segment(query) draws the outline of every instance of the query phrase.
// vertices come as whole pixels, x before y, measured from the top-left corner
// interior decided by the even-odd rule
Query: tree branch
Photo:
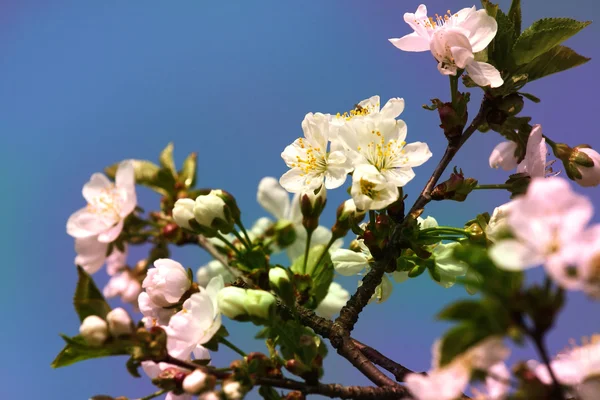
[[[405,375],[415,372],[388,358],[378,351],[370,346],[366,345],[355,339],[352,339],[355,345],[370,361],[386,370],[394,375],[394,376],[398,382],[404,382]]]
[[[444,154],[432,174],[426,185],[410,210],[408,215],[418,216],[425,205],[431,201],[431,192],[436,185],[441,176],[458,151],[462,146],[478,128],[483,121],[487,113],[489,104],[488,99],[484,97],[477,115],[475,117],[471,123],[455,141],[449,141],[449,142]]]
[[[344,306],[341,310],[339,317],[335,320],[335,324],[341,327],[349,333],[353,330],[354,326],[358,320],[359,315],[368,303],[375,291],[377,287],[380,283],[385,272],[385,265],[381,262],[376,262],[363,280],[361,285]]]
[[[305,383],[287,379],[268,378],[264,377],[255,379],[256,385],[261,385],[300,391],[306,394],[318,394],[332,398],[353,399],[401,399],[408,395],[408,391],[402,387],[379,387],[357,386],[344,386],[337,384],[324,384],[310,385]]]

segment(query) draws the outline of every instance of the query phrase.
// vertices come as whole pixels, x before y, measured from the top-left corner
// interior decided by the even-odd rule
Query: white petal
[[[455,60],[455,63],[459,68],[464,69],[467,64],[473,62],[474,58],[472,51],[466,48],[458,46],[450,47],[450,51],[453,56]]]
[[[279,220],[284,219],[289,212],[290,202],[288,194],[274,177],[265,177],[260,182],[258,187],[257,198],[258,203],[269,213]]]
[[[403,98],[392,98],[388,100],[388,101],[381,110],[380,113],[383,118],[397,118],[403,111],[405,107],[405,103]],[[428,50],[428,44],[427,47],[425,50]]]
[[[420,142],[408,143],[403,149],[406,159],[402,165],[405,166],[416,167],[421,165],[431,158],[432,154],[427,144]]]
[[[282,187],[289,192],[294,193],[298,193],[305,189],[305,183],[306,173],[305,175],[301,169],[293,168],[288,171],[281,176],[279,182]]]
[[[460,27],[465,29],[470,32],[468,36],[472,47],[472,52],[479,52],[485,49],[493,39],[497,31],[497,23],[495,19],[487,14],[486,10],[482,9],[469,14],[465,21],[460,24]]]
[[[104,263],[106,259],[106,253],[108,245],[106,243],[102,243],[98,241],[97,237],[92,236],[84,238],[75,238],[75,250],[77,253],[75,260],[75,264],[81,266],[88,274],[92,274],[98,271]]]
[[[414,171],[409,167],[403,168],[396,168],[383,170],[382,173],[385,177],[387,181],[393,184],[398,187],[403,187],[415,177]]]
[[[78,238],[93,236],[95,236],[108,229],[112,225],[96,214],[90,213],[87,208],[82,208],[71,215],[67,223],[67,233],[71,236]]]
[[[123,228],[124,222],[124,220],[120,220],[119,222],[107,230],[99,234],[98,239],[100,242],[109,243],[114,241],[120,234]]]
[[[492,88],[500,87],[504,82],[500,75],[499,71],[495,67],[490,64],[482,62],[472,62],[466,66],[466,70],[471,79],[479,86],[489,86]]]
[[[351,276],[356,275],[369,266],[369,260],[365,254],[345,249],[337,249],[331,256],[331,257],[335,271],[344,276]]]
[[[536,177],[544,177],[546,168],[546,159],[547,151],[546,142],[542,134],[541,125],[537,124],[533,128],[529,136],[524,160],[518,165],[517,170],[518,173],[526,173],[533,178]]]
[[[98,173],[94,173],[91,177],[89,181],[85,184],[82,190],[82,194],[85,199],[88,203],[92,203],[95,198],[103,193],[106,189],[110,188],[112,184],[108,178],[104,174]]]
[[[511,271],[517,271],[522,270],[536,266],[543,262],[541,256],[534,251],[517,240],[502,240],[492,246],[489,251],[489,255],[491,258],[499,268]]]
[[[393,45],[399,49],[404,51],[417,52],[421,52],[429,50],[429,41],[426,37],[420,36],[417,32],[413,32],[400,38],[393,38],[389,40]]]
[[[490,167],[495,169],[499,167],[506,171],[511,170],[517,167],[518,159],[514,156],[516,149],[517,151],[518,144],[512,141],[505,141],[498,144],[492,151],[490,155],[489,162]]]
[[[121,162],[117,170],[115,178],[116,187],[126,189],[127,191],[134,190],[135,186],[135,171],[133,163],[131,160],[126,160]]]

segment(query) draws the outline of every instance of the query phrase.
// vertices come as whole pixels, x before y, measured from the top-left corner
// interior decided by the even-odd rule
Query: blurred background
[[[409,126],[408,141],[426,141],[434,154],[430,162],[416,169],[417,176],[404,190],[414,201],[446,146],[436,115],[420,107],[433,97],[448,98],[448,79],[440,75],[429,53],[410,54],[399,51],[386,40],[411,32],[402,19],[403,12],[414,12],[419,1],[259,1],[104,2],[13,0],[0,3],[0,165],[3,267],[0,295],[2,310],[0,381],[3,398],[86,399],[95,394],[139,398],[154,391],[148,379],[133,379],[125,370],[125,358],[94,360],[53,371],[49,365],[64,344],[57,334],[76,335],[79,323],[70,303],[76,280],[73,240],[64,233],[68,215],[85,204],[80,190],[91,174],[125,158],[157,160],[159,151],[172,140],[178,164],[191,151],[199,152],[199,186],[225,188],[237,197],[247,225],[266,214],[256,202],[256,187],[262,176],[279,176],[287,169],[279,156],[284,147],[302,134],[300,123],[307,112],[345,112],[359,101],[378,93],[384,102],[391,97],[405,97],[407,107],[402,116]],[[389,302],[368,306],[353,335],[413,370],[429,369],[431,344],[448,326],[435,320],[433,315],[452,299],[468,296],[461,287],[442,289],[425,275],[407,284],[397,285]],[[523,115],[531,115],[549,137],[575,145],[585,142],[599,149],[597,95],[600,91],[597,60],[527,86],[527,91],[543,99],[539,105],[527,102]],[[547,344],[553,354],[566,347],[569,341],[599,331],[598,307],[580,294],[569,294],[568,304]],[[508,174],[487,167],[490,151],[501,139],[496,133],[476,134],[452,163],[483,183],[502,183]],[[428,205],[426,215],[434,215],[441,224],[461,226],[465,221],[508,200],[504,192],[477,191],[464,204],[445,202]],[[591,0],[563,2],[523,0],[524,27],[542,17],[565,16],[592,21],[600,16],[600,6]],[[327,359],[325,382],[369,384],[348,362],[332,352]],[[599,27],[596,22],[566,43],[585,56],[600,59]],[[253,326],[228,323],[232,341],[248,351],[265,350],[263,343],[252,340]],[[198,248],[175,251],[173,258],[194,269],[209,260]],[[472,6],[474,0],[428,1],[430,14]],[[325,224],[331,224],[335,208],[346,196],[342,189],[330,192]],[[139,189],[140,205],[147,210],[158,209],[158,195]],[[514,350],[513,359],[534,357],[530,345]],[[227,350],[215,356],[215,364],[228,362],[233,355]],[[102,287],[108,279],[104,270],[93,276]],[[598,205],[600,188],[585,191]],[[342,285],[354,292],[356,280],[341,279]],[[144,255],[138,249],[130,254],[132,264]],[[479,93],[474,91],[472,106],[478,106]],[[510,1],[503,0],[500,6],[507,11]]]

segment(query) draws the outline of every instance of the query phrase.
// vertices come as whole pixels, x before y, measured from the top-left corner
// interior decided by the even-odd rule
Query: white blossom
[[[225,395],[227,400],[238,400],[243,397],[243,393],[242,388],[240,383],[236,381],[224,381],[222,387],[223,392]]]
[[[435,20],[427,16],[427,9],[425,5],[421,4],[415,13],[404,13],[404,20],[415,32],[398,39],[390,39],[391,43],[401,50],[415,52],[430,51],[438,62],[438,70],[444,75],[456,75],[458,69],[465,69],[471,78],[477,85],[484,86],[498,87],[502,85],[503,81],[498,70],[490,64],[476,61],[475,54],[484,50],[497,34],[497,24],[495,19],[487,14],[484,9],[478,10],[474,7],[470,8],[465,8],[453,14],[449,12],[443,16],[436,16]]]
[[[172,309],[164,308],[153,303],[147,292],[141,292],[138,297],[138,307],[140,311],[144,316],[142,320],[147,328],[155,326],[163,326],[168,325],[170,318],[175,314],[176,310]]]
[[[76,238],[87,238],[91,236],[97,236],[99,242],[108,243],[114,241],[122,231],[124,220],[135,208],[137,201],[135,189],[135,175],[132,161],[127,160],[120,164],[116,173],[115,184],[111,183],[107,177],[100,173],[93,174],[89,182],[84,185],[82,193],[88,203],[87,207],[83,208],[72,214],[67,222],[67,233]]]
[[[111,298],[120,296],[122,301],[126,303],[136,303],[139,295],[142,291],[142,286],[138,279],[127,269],[112,276],[103,290],[103,295],[107,298]]]
[[[304,132],[304,138],[296,139],[293,144],[287,146],[281,155],[286,164],[290,169],[279,180],[281,186],[291,193],[296,193],[316,189],[324,184],[327,189],[333,189],[342,185],[345,181],[348,173],[352,171],[352,167],[343,150],[336,142],[332,142],[330,151],[328,147],[329,136],[331,128],[328,115],[308,113],[301,124]]]
[[[275,297],[271,293],[261,290],[245,289],[229,286],[220,291],[217,298],[218,304],[221,312],[229,318],[234,319],[243,316],[248,316],[260,318],[265,320],[269,318],[276,301]]]
[[[391,118],[383,118],[382,114],[378,114],[372,117],[357,119],[353,119],[339,128],[338,136],[355,168],[366,165],[370,165],[376,168],[390,185],[401,187],[405,185],[414,178],[415,174],[412,168],[423,165],[432,155],[426,143],[418,142],[406,144],[407,128],[404,121]],[[358,203],[357,207],[362,208]]]
[[[155,268],[150,268],[141,286],[145,289],[153,303],[162,307],[166,307],[178,302],[182,296],[189,288],[191,283],[186,271],[180,263],[170,259],[159,259],[154,262]]]
[[[433,248],[432,257],[435,263],[435,268],[440,276],[440,280],[439,284],[446,288],[453,286],[457,277],[465,275],[469,268],[468,264],[457,260],[453,257],[453,253],[456,247],[462,245],[456,241],[451,243],[440,243]]]
[[[338,113],[331,119],[331,124],[338,127],[343,126],[346,122],[371,116],[395,119],[403,112],[405,105],[404,98],[390,98],[383,108],[380,108],[380,96],[376,95],[367,99],[360,101],[354,109],[342,114]],[[332,141],[335,140],[336,136]]]
[[[120,270],[126,265],[127,251],[127,244],[122,252],[115,246],[107,258],[108,243],[99,242],[98,236],[90,236],[88,237],[75,239],[75,250],[77,254],[74,261],[76,265],[80,266],[89,274],[93,274],[99,270],[106,263],[108,275],[113,275]]]
[[[377,168],[369,164],[364,164],[356,167],[352,176],[353,181],[351,191],[352,197],[357,207],[362,210],[378,210],[386,207],[390,204],[396,201],[399,197],[398,187],[393,183],[387,181],[383,174],[378,171]]]
[[[566,180],[556,177],[548,178],[533,178],[525,195],[519,197],[514,200],[507,218],[511,231],[515,238],[498,241],[489,250],[490,256],[499,267],[509,270],[520,270],[542,264],[558,254],[564,246],[577,237],[584,230],[585,226],[592,217],[593,209],[591,202],[584,196],[574,193]]]
[[[493,149],[489,158],[489,163],[490,167],[495,169],[500,168],[506,171],[508,171],[516,168],[518,164],[518,158],[514,155],[518,147],[517,143],[512,141],[505,141],[500,143]]]
[[[217,276],[210,281],[206,288],[200,288],[200,291],[191,295],[183,304],[182,310],[178,312],[170,318],[166,331],[168,336],[167,347],[169,354],[177,358],[184,357],[188,357],[195,348],[208,342],[221,327],[221,315],[217,301],[218,292],[223,289],[224,284],[221,276]]]

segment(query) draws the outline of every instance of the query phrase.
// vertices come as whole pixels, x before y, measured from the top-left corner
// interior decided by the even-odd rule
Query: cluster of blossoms
[[[484,9],[468,8],[429,18],[424,4],[403,19],[415,32],[389,42],[403,51],[431,51],[441,74],[450,76],[452,102],[431,101],[438,112],[449,147],[412,209],[405,208],[403,189],[415,176],[414,169],[432,157],[427,143],[407,143],[407,125],[401,118],[405,100],[393,97],[382,108],[379,95],[363,100],[347,113],[307,113],[301,125],[304,135],[285,148],[281,155],[289,170],[278,179],[265,176],[258,185],[257,201],[273,218],[261,217],[246,231],[234,196],[221,189],[195,189],[195,153],[189,156],[180,172],[175,169],[171,144],[160,155],[160,167],[145,160],[125,160],[113,169],[114,184],[106,175],[95,173],[82,189],[88,206],[74,213],[67,222],[67,233],[74,237],[80,276],[75,302],[81,321],[78,337],[66,338],[67,347],[55,360],[56,367],[107,354],[132,355],[127,365],[130,371],[141,367],[161,390],[147,399],[165,393],[168,400],[238,400],[259,385],[265,399],[304,399],[304,392],[373,398],[375,393],[419,400],[457,400],[469,389],[477,400],[521,399],[531,394],[540,398],[596,400],[600,391],[600,341],[597,337],[550,360],[542,343],[564,301],[563,289],[578,290],[600,299],[600,224],[590,225],[594,209],[589,199],[575,192],[547,160],[548,146],[564,166],[566,175],[584,187],[600,185],[600,155],[586,144],[572,148],[545,137],[540,125],[529,126],[529,117],[516,117],[522,107],[523,70],[511,71],[503,63],[518,42],[503,50],[489,48],[500,28],[496,18],[517,18],[502,40],[520,34],[520,2],[514,1],[508,16],[490,4]],[[433,345],[432,367],[426,374],[410,373],[397,377],[397,364],[350,336],[359,314],[368,303],[387,301],[394,285],[419,276],[425,271],[442,287],[464,285],[470,295],[479,290],[482,299],[454,303],[440,313],[440,318],[462,322]],[[460,147],[475,130],[495,129],[509,140],[496,145],[489,158],[490,167],[515,172],[504,185],[482,185],[455,169],[449,180],[434,186]],[[513,200],[466,223],[463,228],[440,226],[434,217],[421,218],[425,205],[432,200],[464,201],[473,189],[507,189]],[[326,350],[322,337],[380,387],[350,388],[319,383]],[[245,353],[226,339],[223,317],[265,327],[256,337],[265,338],[269,354]],[[546,363],[533,360],[509,368],[505,363],[510,353],[504,337],[520,338],[525,334],[533,340]],[[202,247],[214,258],[195,272],[170,258],[169,245],[182,246],[190,243]],[[144,315],[136,326],[125,309],[109,307],[89,276],[105,266],[110,279],[103,292],[105,298],[119,297]],[[349,198],[337,207],[335,223],[331,228],[319,224],[329,191],[343,186],[350,175]],[[481,110],[466,129],[468,94],[458,92],[458,77],[463,76],[466,87],[480,86],[485,92]],[[136,182],[161,193],[161,208],[146,219],[137,204]],[[243,357],[224,369],[209,364],[218,344],[226,345]],[[522,271],[543,264],[548,277],[544,288],[524,285]],[[129,245],[152,244],[150,255],[131,268],[126,262]],[[343,276],[364,275],[354,297],[334,280],[334,272]],[[285,251],[290,267],[274,264],[272,258]],[[389,380],[375,365],[392,372],[402,385]],[[304,380],[300,383],[283,377],[282,368]],[[342,245],[350,230],[356,235],[346,250]],[[527,54],[510,62],[526,67]],[[280,395],[274,388],[301,389]]]
[[[280,179],[281,186],[293,193],[316,191],[323,186],[327,189],[335,189],[344,184],[348,174],[352,173],[351,195],[357,208],[361,210],[380,210],[399,199],[399,188],[405,185],[416,176],[412,168],[422,165],[432,156],[427,144],[419,142],[406,144],[407,128],[405,122],[397,118],[404,109],[404,100],[400,98],[390,99],[381,109],[379,96],[374,96],[358,103],[355,109],[347,113],[334,115],[317,113],[308,113],[301,124],[305,136],[296,140],[283,151],[282,158],[290,169]]]

